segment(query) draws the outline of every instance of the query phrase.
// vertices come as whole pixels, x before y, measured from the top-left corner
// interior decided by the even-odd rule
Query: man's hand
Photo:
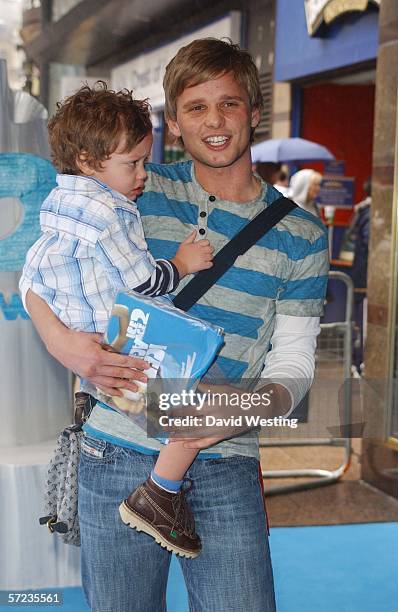
[[[247,426],[243,420],[241,425],[237,425],[236,417],[242,416],[242,412],[239,407],[229,402],[230,394],[242,393],[239,389],[231,386],[223,385],[211,385],[203,384],[198,386],[197,390],[211,398],[217,398],[217,401],[206,401],[202,403],[199,411],[195,405],[184,405],[178,406],[167,412],[170,424],[162,429],[170,434],[170,442],[183,442],[184,448],[200,450],[214,445],[223,440],[228,439],[247,432],[253,429]],[[174,424],[173,418],[180,419],[186,417],[192,419],[188,424],[183,426]],[[217,424],[214,424],[213,418],[217,420]]]
[[[258,428],[250,427],[245,420],[245,415],[252,413],[258,414],[263,418],[277,417],[287,413],[291,406],[291,397],[284,385],[264,381],[264,385],[256,391],[250,392],[228,385],[209,385],[205,383],[200,383],[196,390],[214,399],[203,403],[199,411],[196,406],[178,406],[167,413],[171,424],[163,429],[170,433],[170,442],[176,441],[183,442],[185,448],[200,450],[214,445],[223,440],[238,436]],[[258,403],[249,408],[251,394],[258,396],[263,395],[270,399],[266,404],[259,407]],[[190,417],[188,423],[182,427],[180,424],[174,425],[173,418],[180,419],[184,417]],[[244,401],[245,410],[237,400],[237,397]]]
[[[143,371],[151,366],[141,359],[123,355],[109,351],[101,344],[102,338],[100,334],[80,332],[71,330],[63,325],[43,300],[29,290],[26,301],[28,311],[37,330],[51,355],[66,367],[99,388],[109,396],[122,396],[121,388],[137,392],[138,388],[134,381],[147,381],[147,376]]]
[[[228,438],[224,436],[220,435],[220,436],[207,437],[201,438],[190,438],[184,439],[179,437],[177,438],[170,438],[170,443],[175,442],[183,442],[184,448],[189,449],[193,449],[202,450],[212,446]],[[233,433],[232,435],[227,437],[232,437]]]
[[[62,346],[53,343],[48,347],[52,355],[66,367],[102,390],[108,396],[122,396],[121,388],[133,391],[139,391],[134,381],[147,381],[147,376],[143,371],[151,366],[142,359],[131,357],[106,350],[102,344],[102,336],[98,334],[72,331],[68,330],[69,340]]]

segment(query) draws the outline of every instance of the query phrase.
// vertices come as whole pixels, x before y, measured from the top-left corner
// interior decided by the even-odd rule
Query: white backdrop
[[[0,402],[0,590],[51,587],[74,586],[80,584],[80,550],[63,544],[38,523],[38,519],[43,513],[43,490],[47,466],[58,435],[64,426],[71,422],[71,385],[70,374],[49,356],[36,333],[30,320],[25,320],[19,310],[14,317],[4,315],[13,298],[17,298],[20,270],[16,266],[0,268]],[[27,93],[11,91],[8,86],[5,62],[0,59],[0,153],[30,153],[46,159],[48,155],[46,128],[47,111]],[[15,198],[0,197],[0,250],[3,256],[2,261],[7,263],[8,251],[2,239],[11,241],[13,249],[19,247],[12,236],[20,223],[27,219],[22,200],[15,208]],[[1,176],[4,194],[11,184],[5,173]]]
[[[39,525],[38,518],[43,515],[43,489],[48,461],[56,443],[52,441],[38,445],[0,449],[0,490],[1,494],[0,513],[0,590],[13,590],[76,586],[81,584],[80,575],[80,548],[64,544],[44,526]]]

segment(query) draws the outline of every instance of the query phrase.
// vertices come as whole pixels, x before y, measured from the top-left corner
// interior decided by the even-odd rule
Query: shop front
[[[336,164],[341,179],[355,179],[351,203],[356,203],[365,196],[362,190],[364,179],[372,176],[372,191],[370,215],[369,263],[367,273],[367,310],[365,317],[367,335],[364,356],[365,369],[353,402],[362,426],[362,479],[398,498],[398,269],[398,144],[397,105],[398,73],[390,68],[398,62],[398,5],[396,0],[371,1],[361,0],[277,0],[275,80],[290,83],[292,96],[291,135],[299,135],[327,146],[341,164]],[[346,200],[344,207],[335,206],[332,258],[333,268],[350,273],[349,263],[340,260],[344,228],[352,214],[352,207]],[[286,36],[289,31],[295,31],[295,37]],[[307,164],[321,170],[321,165]]]
[[[275,63],[274,80],[291,83],[292,97],[291,136],[299,136],[325,145],[342,164],[337,174],[353,179],[350,198],[345,197],[343,203],[335,202],[334,224],[336,228],[346,226],[352,214],[352,206],[364,198],[363,185],[372,172],[372,151],[374,119],[376,61],[378,46],[378,2],[350,2],[299,0],[278,0],[276,16]],[[332,257],[338,260],[343,232],[337,230],[334,234]],[[306,165],[324,173],[325,169],[322,163]],[[294,32],[295,36],[287,36],[287,32]]]
[[[322,190],[317,200],[320,213],[329,230],[331,269],[351,274],[354,257],[354,246],[350,236],[349,224],[353,218],[354,205],[366,199],[364,186],[372,174],[372,159],[374,124],[376,64],[378,41],[379,2],[339,2],[335,0],[278,0],[276,11],[275,59],[274,76],[275,82],[289,82],[291,91],[291,115],[290,136],[298,136],[322,144],[332,152],[336,160],[334,164],[319,162],[308,162],[301,166],[313,168],[323,175]],[[366,282],[364,286],[356,286],[354,300],[355,338],[352,360],[359,371],[363,361],[364,321],[366,314]],[[331,282],[328,297],[333,302],[326,311],[325,322],[340,320],[345,316],[345,292],[340,283]],[[294,32],[296,36],[287,36],[287,32]]]

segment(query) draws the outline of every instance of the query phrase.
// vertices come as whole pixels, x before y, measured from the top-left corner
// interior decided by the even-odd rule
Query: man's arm
[[[317,337],[320,331],[320,317],[306,317],[283,315],[276,315],[275,329],[271,339],[272,350],[268,352],[263,370],[261,374],[261,379],[267,379],[258,384],[262,391],[268,390],[268,385],[274,387],[275,402],[273,416],[279,416],[288,417],[304,397],[310,388],[314,377],[315,365],[315,354]]]
[[[102,390],[108,395],[122,396],[120,389],[139,390],[133,381],[146,381],[147,377],[143,371],[149,367],[148,363],[141,359],[106,351],[101,342],[103,337],[99,334],[74,331],[63,325],[45,302],[29,289],[26,296],[26,307],[33,322],[48,351],[63,365]]]
[[[303,218],[299,234],[302,242],[299,249],[293,252],[290,243],[284,245],[285,251],[292,254],[285,260],[281,275],[284,280],[276,302],[276,310],[274,330],[271,340],[272,350],[267,353],[261,377],[272,381],[279,386],[275,391],[275,397],[281,400],[275,403],[275,408],[280,409],[279,415],[288,417],[308,391],[313,381],[315,366],[316,339],[320,331],[320,317],[323,313],[324,302],[328,281],[329,263],[327,230],[322,223],[316,221],[317,228]],[[286,392],[291,398],[287,401]]]
[[[313,380],[315,365],[316,338],[320,330],[319,320],[322,313],[328,278],[329,265],[327,229],[317,222],[318,230],[303,218],[300,230],[307,226],[309,239],[303,239],[301,247],[302,253],[295,252],[291,258],[287,258],[282,275],[284,280],[276,302],[276,310],[274,330],[271,340],[272,350],[267,353],[262,374],[264,380],[259,382],[256,393],[272,393],[272,403],[263,409],[265,417],[283,416],[288,417],[309,389]],[[224,435],[218,439],[211,436],[197,440],[185,442],[187,448],[205,448],[229,436]],[[288,241],[284,246],[287,254],[292,249]]]
[[[259,395],[268,394],[271,399],[270,405],[252,409],[263,418],[269,418],[281,416],[286,418],[290,415],[306,394],[314,380],[316,339],[320,331],[319,317],[296,317],[285,315],[276,315],[276,321],[273,335],[271,340],[272,350],[268,352],[260,380],[254,393]],[[184,439],[184,447],[192,449],[204,449],[232,436],[241,434],[250,429],[244,426],[238,427],[223,427],[222,434],[219,427],[212,427],[209,432],[202,427],[200,432],[201,436],[195,439]],[[200,391],[228,395],[247,394],[245,390],[227,386],[207,385],[203,382],[199,387]],[[232,413],[233,408],[228,403],[215,411],[213,406],[209,406],[209,413],[219,417],[225,417]],[[181,440],[182,427],[178,427],[178,435],[174,440]],[[243,414],[238,407],[236,415]],[[216,430],[220,431],[218,436]]]

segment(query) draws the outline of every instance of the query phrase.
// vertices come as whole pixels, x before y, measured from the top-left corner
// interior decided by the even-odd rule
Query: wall
[[[379,388],[377,393],[369,394],[369,399],[365,399],[365,418],[368,435],[365,441],[362,459],[362,475],[365,480],[389,493],[398,497],[398,480],[396,476],[398,465],[398,452],[386,442],[386,416],[387,400],[385,382],[390,374],[390,364],[389,343],[393,336],[390,324],[391,312],[390,289],[393,278],[392,253],[396,248],[396,244],[392,242],[392,219],[397,213],[397,204],[394,200],[394,174],[398,178],[398,169],[395,159],[395,151],[397,135],[397,101],[398,71],[391,68],[398,66],[398,4],[396,0],[382,0],[380,11],[380,43],[376,81],[376,103],[373,164],[373,192],[368,283],[368,336],[365,351],[366,377],[369,388]]]
[[[336,69],[345,66],[365,62],[373,59],[377,56],[378,42],[378,10],[370,7],[366,13],[347,13],[343,15],[334,22],[320,31],[318,36],[309,36],[305,19],[304,0],[278,0],[276,13],[275,68],[275,80],[282,81],[288,81]]]

